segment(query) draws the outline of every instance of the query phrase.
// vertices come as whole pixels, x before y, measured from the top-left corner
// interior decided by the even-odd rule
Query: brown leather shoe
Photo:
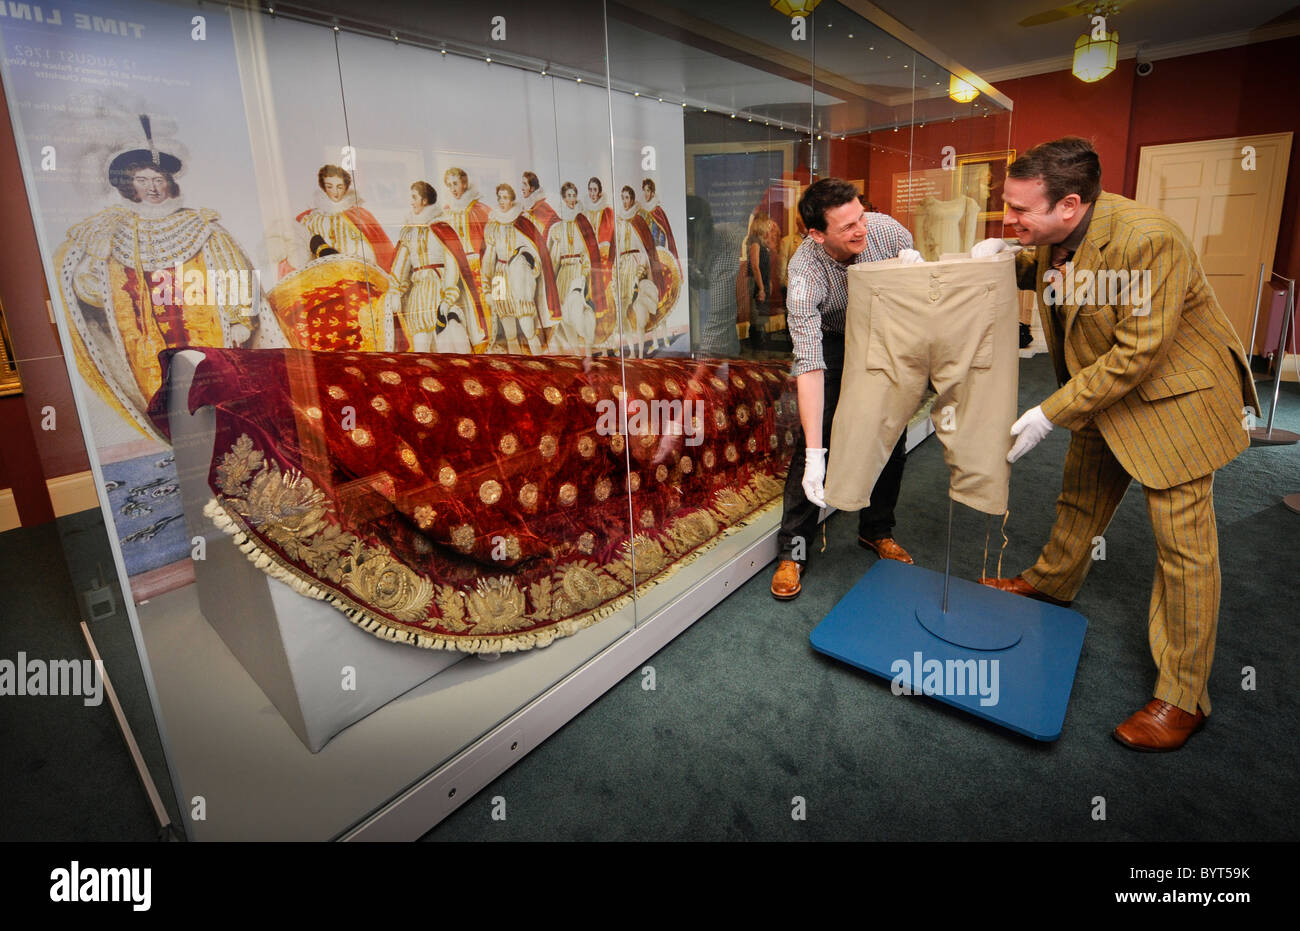
[[[906,550],[891,537],[886,537],[876,540],[867,540],[859,535],[858,540],[859,545],[875,552],[880,558],[893,560],[908,564],[914,564],[913,560]]]
[[[1162,700],[1154,699],[1143,708],[1136,712],[1114,730],[1113,735],[1119,742],[1132,749],[1145,752],[1166,752],[1178,750],[1186,743],[1190,736],[1205,724],[1206,716],[1199,708],[1194,715]]]
[[[1072,602],[1057,599],[1038,590],[1019,575],[1011,578],[993,577],[980,577],[979,583],[996,589],[1030,598],[1061,607],[1069,607]]]
[[[801,593],[801,584],[800,580],[801,570],[799,563],[788,559],[782,559],[779,563],[771,583],[771,594],[779,600],[792,600]]]

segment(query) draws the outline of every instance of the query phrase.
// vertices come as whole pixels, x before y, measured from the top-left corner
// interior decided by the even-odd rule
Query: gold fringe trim
[[[556,622],[542,630],[490,637],[449,637],[396,628],[393,621],[373,614],[362,605],[334,589],[322,587],[274,553],[261,547],[240,516],[231,512],[214,496],[204,506],[204,514],[223,532],[231,537],[238,548],[254,566],[304,596],[329,603],[361,629],[379,638],[427,649],[458,651],[471,654],[515,652],[545,647],[558,638],[571,636],[620,611],[627,605],[719,545],[728,537],[751,525],[779,504],[782,498],[777,495],[719,531],[712,539],[677,559],[630,591],[575,617]]]

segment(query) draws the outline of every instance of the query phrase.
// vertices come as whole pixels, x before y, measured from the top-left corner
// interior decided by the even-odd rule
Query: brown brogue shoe
[[[801,593],[801,584],[800,580],[801,570],[800,565],[792,560],[784,559],[780,561],[771,583],[771,593],[777,600],[792,600]]]
[[[1113,730],[1113,735],[1119,742],[1132,749],[1144,752],[1168,752],[1177,750],[1183,746],[1191,736],[1203,726],[1207,717],[1199,708],[1194,715],[1162,700],[1154,699]]]
[[[886,537],[876,540],[867,540],[859,535],[858,540],[859,545],[875,552],[880,558],[898,561],[910,565],[915,563],[909,553],[891,537]]]
[[[1041,592],[1018,575],[1012,578],[992,577],[980,577],[979,583],[995,589],[1030,598],[1061,607],[1069,607],[1072,602],[1058,599]]]

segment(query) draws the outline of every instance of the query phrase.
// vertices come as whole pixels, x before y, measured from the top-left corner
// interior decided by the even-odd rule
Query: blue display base
[[[815,650],[889,680],[896,694],[924,694],[1036,740],[1053,741],[1059,738],[1088,622],[1079,613],[955,578],[950,580],[948,614],[941,613],[943,574],[886,559],[875,564],[809,635]]]

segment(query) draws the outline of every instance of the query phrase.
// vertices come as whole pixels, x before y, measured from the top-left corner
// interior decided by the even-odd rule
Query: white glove
[[[238,347],[246,343],[251,336],[251,329],[245,325],[241,323],[232,326],[229,331],[229,337],[232,345]]]
[[[904,249],[899,252],[898,259],[905,265],[915,264],[924,261],[920,252],[914,249]]]
[[[1007,457],[1008,462],[1014,463],[1043,439],[1052,430],[1054,425],[1043,413],[1040,405],[1027,410],[1011,427],[1011,435],[1017,438]]]
[[[826,507],[824,496],[824,482],[826,470],[826,461],[827,449],[819,449],[807,448],[806,453],[806,462],[802,485],[805,495],[810,502],[820,507]]]
[[[975,244],[970,253],[971,258],[983,258],[992,256],[1004,251],[1020,252],[1021,246],[1013,246],[998,238],[987,238]]]

